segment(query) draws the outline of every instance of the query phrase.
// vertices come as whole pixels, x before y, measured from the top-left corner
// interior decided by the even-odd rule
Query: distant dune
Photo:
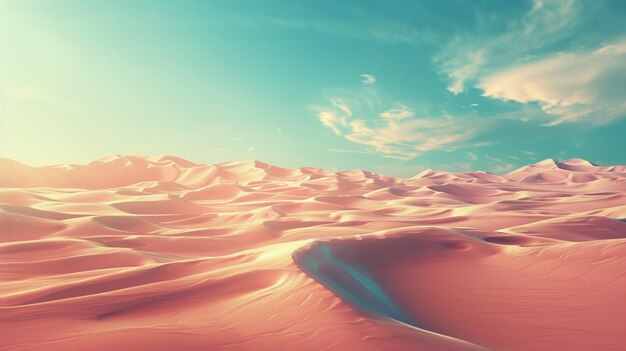
[[[4,158],[0,163],[0,350],[535,350],[626,350],[626,166],[601,167],[580,159],[560,161],[546,160],[500,176],[484,172],[450,173],[427,170],[407,180],[359,170],[336,172],[315,168],[284,169],[258,161],[204,165],[170,156],[156,157],[113,156],[87,164],[32,167]]]

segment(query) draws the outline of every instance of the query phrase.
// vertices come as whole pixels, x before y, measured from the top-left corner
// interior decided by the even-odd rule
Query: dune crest
[[[624,350],[626,326],[624,303],[626,291],[626,166],[598,166],[582,159],[546,160],[501,175],[479,172],[452,173],[427,170],[411,178],[398,178],[360,170],[332,171],[310,167],[288,169],[257,161],[202,165],[173,156],[140,157],[114,155],[85,164],[32,167],[10,159],[0,159],[0,346],[1,350],[282,350]]]

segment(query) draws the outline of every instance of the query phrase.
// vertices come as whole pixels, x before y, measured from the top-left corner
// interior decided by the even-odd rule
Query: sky
[[[501,173],[545,159],[583,158],[601,165],[626,165],[626,1],[570,0],[501,1],[497,0],[365,1],[236,0],[178,1],[141,0],[129,1],[0,0],[0,155],[33,165],[84,163],[113,154],[150,155],[174,155],[200,163],[258,160],[285,167],[315,166],[336,170],[357,168],[390,175],[409,177],[427,168],[459,172],[477,170]]]

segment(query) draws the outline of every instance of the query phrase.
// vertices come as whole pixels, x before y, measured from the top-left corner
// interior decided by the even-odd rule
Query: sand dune
[[[112,156],[84,165],[29,166],[13,160],[0,160],[0,350],[541,350],[626,350],[626,166],[598,166],[582,159],[547,160],[501,175],[482,172],[450,173],[428,170],[406,180],[359,170],[336,172],[315,168],[286,169],[257,161],[202,165],[175,157]]]

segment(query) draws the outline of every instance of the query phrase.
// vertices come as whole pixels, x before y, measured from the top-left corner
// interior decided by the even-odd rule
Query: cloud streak
[[[417,118],[412,110],[406,106],[398,103],[396,107],[378,112],[369,105],[356,111],[345,99],[331,98],[328,106],[318,107],[318,119],[326,127],[330,129],[336,134],[354,143],[367,146],[369,150],[387,158],[406,160],[415,158],[425,152],[437,150],[452,151],[472,138],[476,129],[465,120],[448,116],[438,117],[421,117]],[[358,103],[352,102],[354,106],[359,107]]]
[[[447,88],[447,90],[456,95],[460,93],[464,92],[466,83],[469,79],[473,78],[485,62],[485,49],[477,49],[479,50],[472,51],[467,54],[464,64],[458,65],[453,63],[448,75],[451,80]]]
[[[377,80],[375,76],[368,74],[361,74],[360,77],[362,77],[362,84],[365,85],[373,85]]]
[[[401,120],[402,119],[409,118],[414,116],[414,112],[406,106],[402,106],[399,108],[390,109],[379,114],[379,116],[385,119]]]
[[[467,34],[458,35],[451,40],[439,54],[434,57],[434,61],[440,64],[442,73],[449,78],[448,90],[455,95],[462,93],[478,78],[484,75],[491,67],[515,60],[531,51],[545,47],[573,34],[580,24],[579,18],[584,9],[581,2],[573,0],[553,1],[534,0],[531,9],[520,18],[509,23],[506,30],[497,35]],[[483,28],[494,24],[477,17],[478,22]]]

